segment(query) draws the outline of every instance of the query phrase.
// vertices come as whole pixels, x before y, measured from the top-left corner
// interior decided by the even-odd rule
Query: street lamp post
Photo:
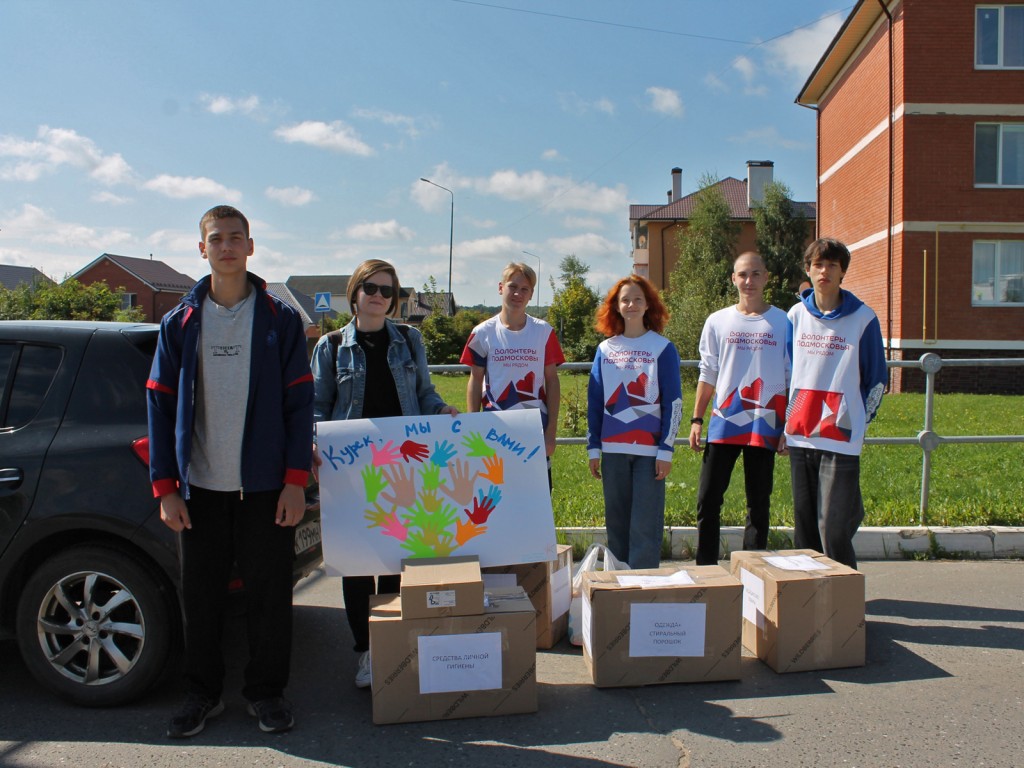
[[[540,308],[540,287],[541,283],[540,279],[541,261],[539,256],[529,251],[523,250],[522,253],[536,258],[538,262],[537,277],[537,288],[536,292],[537,306],[538,312]]]
[[[434,182],[426,178],[421,177],[420,181],[425,182],[448,192],[451,197],[450,241],[449,246],[449,265],[448,288],[448,296],[446,302],[446,314],[451,314],[451,306],[453,301],[452,292],[453,243],[454,219],[454,195],[453,191]]]

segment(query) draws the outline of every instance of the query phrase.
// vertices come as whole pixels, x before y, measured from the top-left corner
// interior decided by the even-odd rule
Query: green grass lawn
[[[927,524],[939,526],[989,525],[1024,525],[1024,446],[1020,442],[977,445],[943,445],[933,452]],[[918,524],[923,452],[916,446],[867,445],[862,454],[861,483],[866,511],[865,526],[898,526]],[[1024,434],[1024,399],[1020,396],[936,395],[933,430],[941,436]],[[584,446],[562,446],[555,453],[553,464],[553,504],[556,526],[603,526],[603,503],[600,483],[589,475]],[[666,525],[695,525],[696,488],[701,457],[680,444],[667,485]],[[868,428],[868,437],[914,437],[924,425],[924,395],[903,394],[886,396],[876,419]],[[586,374],[561,373],[562,407],[559,436],[586,434]],[[772,505],[772,525],[792,526],[792,502],[788,460],[782,456],[776,463]],[[743,525],[745,513],[741,460],[737,465],[722,511],[723,525]],[[464,409],[466,376],[434,375],[434,382],[446,401]],[[691,413],[693,392],[684,392],[684,413]]]

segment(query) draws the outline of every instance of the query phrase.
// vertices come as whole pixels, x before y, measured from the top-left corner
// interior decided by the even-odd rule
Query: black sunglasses
[[[364,293],[369,296],[373,296],[379,291],[382,297],[389,300],[394,294],[394,288],[390,285],[380,285],[368,282],[363,282],[360,286]]]

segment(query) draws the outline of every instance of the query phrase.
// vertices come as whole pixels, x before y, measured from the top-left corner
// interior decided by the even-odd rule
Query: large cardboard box
[[[403,618],[423,618],[482,614],[484,610],[484,589],[478,557],[474,555],[442,558],[424,558],[403,560],[400,591]]]
[[[488,591],[488,606],[482,615],[413,619],[403,618],[399,596],[371,598],[370,632],[373,722],[379,724],[462,718],[532,712],[537,710],[535,626],[535,612],[529,599],[520,588]]]
[[[785,550],[776,552],[764,551],[734,551],[731,555],[731,571],[744,584],[743,629],[743,645],[778,673],[858,666],[865,664],[865,582],[862,574],[813,550]]]
[[[571,600],[572,565],[572,548],[568,545],[557,545],[557,560],[504,566],[481,568],[486,589],[490,587],[520,586],[526,591],[536,611],[537,644],[537,649],[551,649],[566,635],[568,627],[568,613]]]
[[[584,658],[596,686],[605,687],[739,679],[740,673],[740,617],[742,594],[740,582],[720,566],[687,566],[644,570],[585,573],[582,582],[582,625]]]

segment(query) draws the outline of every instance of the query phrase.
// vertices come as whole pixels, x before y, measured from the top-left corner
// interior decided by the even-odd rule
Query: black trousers
[[[698,486],[697,511],[698,542],[696,565],[717,565],[720,545],[721,507],[737,459],[742,452],[747,508],[743,545],[744,550],[766,549],[770,524],[770,500],[773,487],[773,475],[776,452],[767,448],[719,443],[706,443]]]
[[[342,577],[342,590],[347,619],[354,638],[353,650],[360,653],[369,650],[369,600],[373,594],[398,594],[400,589],[400,575],[383,575],[378,577],[370,576]]]
[[[294,558],[294,528],[279,526],[274,522],[280,491],[246,493],[243,500],[238,492],[218,492],[192,487],[187,505],[193,528],[182,531],[180,538],[185,630],[185,658],[184,679],[187,690],[215,699],[221,697],[225,667],[222,648],[223,627],[231,565],[236,562],[244,587],[249,658],[244,674],[243,696],[251,702],[282,695],[289,678],[292,635],[292,574]]]

